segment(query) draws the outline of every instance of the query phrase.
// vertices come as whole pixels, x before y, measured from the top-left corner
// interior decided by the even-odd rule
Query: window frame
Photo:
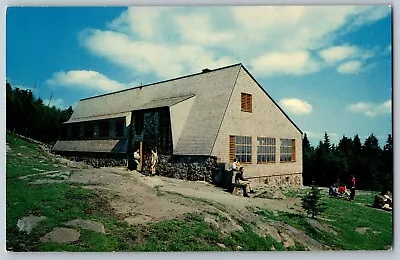
[[[261,164],[276,163],[276,138],[270,137],[257,137],[257,164]],[[265,156],[265,160],[262,160],[263,156]]]
[[[296,162],[296,140],[292,138],[293,139],[287,138],[281,138],[280,141],[280,154],[279,159],[280,157],[280,162],[285,163],[292,162]],[[291,156],[287,159],[289,160],[282,160],[283,156],[284,155],[289,155]]]
[[[232,162],[235,157],[238,161],[243,164],[252,164],[252,137],[250,136],[240,136],[230,135],[229,138],[229,161]],[[236,152],[239,150],[241,152]]]

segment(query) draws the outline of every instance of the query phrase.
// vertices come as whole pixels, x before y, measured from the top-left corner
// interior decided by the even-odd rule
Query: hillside
[[[192,182],[156,176],[148,177],[124,168],[93,168],[84,164],[70,161],[50,153],[40,145],[22,139],[12,134],[7,134],[6,177],[6,236],[7,250],[12,251],[237,251],[334,250],[382,250],[392,248],[392,214],[366,206],[372,203],[374,193],[357,191],[356,200],[352,202],[329,198],[325,195],[323,199],[328,206],[327,211],[317,220],[308,219],[300,206],[300,198],[305,190],[273,189],[271,195],[276,195],[276,199],[264,198],[272,191],[260,186],[255,186],[256,193],[251,199],[233,195],[220,188],[204,182]]]

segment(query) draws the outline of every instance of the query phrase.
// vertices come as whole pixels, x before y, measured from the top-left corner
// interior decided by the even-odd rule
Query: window
[[[241,111],[246,112],[252,112],[252,95],[250,94],[245,93],[241,93]]]
[[[99,137],[109,137],[109,122],[101,122],[99,125]]]
[[[257,140],[257,163],[274,162],[276,161],[276,139],[274,138],[258,137]]]
[[[252,142],[252,138],[248,136],[230,136],[230,147],[229,151],[230,161],[232,162],[234,158],[236,158],[242,163],[251,163]]]
[[[144,126],[144,113],[142,112],[138,112],[136,113],[135,114],[135,131],[137,135],[140,135],[142,133]]]
[[[93,123],[87,123],[84,127],[84,137],[87,138],[91,138],[93,137],[94,127]]]
[[[125,122],[123,121],[116,121],[115,124],[115,133],[116,137],[123,137],[124,133]]]
[[[73,139],[78,139],[80,136],[80,126],[76,124],[74,124],[73,126],[72,124],[71,134]]]
[[[280,161],[284,162],[287,161],[295,161],[295,139],[281,139],[280,150]]]

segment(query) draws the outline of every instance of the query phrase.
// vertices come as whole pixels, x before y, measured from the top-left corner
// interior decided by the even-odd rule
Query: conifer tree
[[[324,212],[326,209],[326,204],[320,201],[321,197],[320,191],[318,187],[314,183],[310,188],[308,192],[306,194],[302,199],[302,207],[306,210],[307,214],[311,215],[312,220],[313,219],[317,216]]]

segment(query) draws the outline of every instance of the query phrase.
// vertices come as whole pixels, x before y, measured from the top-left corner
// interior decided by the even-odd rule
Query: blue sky
[[[385,5],[379,6],[310,6],[234,7],[139,7],[124,8],[104,7],[54,7],[50,8],[32,7],[15,7],[7,9],[6,22],[6,78],[14,86],[32,89],[35,95],[49,103],[62,108],[75,105],[80,99],[100,94],[198,72],[205,68],[216,68],[241,62],[309,138],[314,147],[326,132],[330,135],[332,143],[336,143],[344,135],[351,137],[358,133],[363,140],[373,132],[378,138],[382,147],[386,141],[387,134],[392,133],[392,97],[391,8]]]

